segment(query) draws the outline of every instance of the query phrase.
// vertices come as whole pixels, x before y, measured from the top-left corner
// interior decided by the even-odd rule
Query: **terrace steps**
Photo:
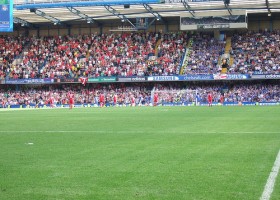
[[[229,54],[231,49],[232,44],[231,41],[231,37],[227,37],[226,42],[225,50],[225,54]]]
[[[189,57],[192,51],[193,43],[193,38],[190,38],[188,42],[188,45],[186,49],[182,64],[181,65],[180,71],[180,75],[184,74],[185,70],[188,65]]]
[[[158,57],[158,52],[159,54],[158,50],[158,46],[159,47],[162,41],[160,40],[162,39],[158,39],[157,43],[156,41],[155,50],[155,56]]]
[[[231,66],[233,63],[233,59],[231,55],[230,56],[231,45],[232,47],[231,37],[227,37],[226,41],[225,50],[224,54],[220,56],[218,61],[218,65],[221,65],[222,63],[222,61],[224,58],[229,59],[229,65]]]
[[[225,53],[229,55],[229,66],[231,66],[233,64],[234,60],[232,56],[230,55],[230,51],[232,47],[232,39],[231,41],[232,38],[231,37],[227,37],[226,42]]]

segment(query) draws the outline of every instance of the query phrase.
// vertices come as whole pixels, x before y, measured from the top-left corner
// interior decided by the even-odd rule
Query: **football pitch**
[[[254,106],[250,107],[156,107],[100,108],[61,109],[0,110],[0,199],[6,200],[59,199],[72,200],[87,199],[118,199],[123,200],[130,199],[203,200],[226,200],[230,199],[243,200],[257,200],[261,197],[280,148],[280,106]],[[280,200],[280,175],[278,175],[270,200]]]

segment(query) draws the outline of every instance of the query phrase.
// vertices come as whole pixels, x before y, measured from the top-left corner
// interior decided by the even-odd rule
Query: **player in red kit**
[[[69,109],[72,109],[74,106],[74,94],[71,94],[70,92],[69,97]]]
[[[134,107],[135,107],[135,98],[132,94],[131,96],[131,106]]]
[[[116,106],[117,104],[117,94],[114,94],[113,99],[113,105]]]
[[[224,98],[223,94],[221,94],[220,98],[220,102],[222,106],[224,103]]]
[[[152,106],[157,106],[158,100],[158,94],[156,92],[154,95],[154,103],[153,101],[154,105]]]
[[[207,99],[208,97],[208,106],[210,107],[211,106],[212,108],[212,103],[213,97],[212,99],[212,95],[209,91],[208,95]]]
[[[2,108],[5,108],[5,102],[6,101],[2,100]]]
[[[104,94],[101,93],[99,97],[99,99],[100,107],[104,107],[105,103],[105,99]]]
[[[52,97],[50,97],[49,102],[51,108],[54,108],[54,98]]]

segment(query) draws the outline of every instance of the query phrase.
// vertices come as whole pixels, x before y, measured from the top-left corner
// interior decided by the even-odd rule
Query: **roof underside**
[[[280,12],[280,0],[231,0],[229,5],[226,7],[223,1],[193,2],[184,1],[188,4],[183,5],[184,0],[170,0],[174,2],[166,1],[165,3],[153,4],[149,4],[153,12],[157,12],[162,18],[166,18],[184,16],[191,17],[194,15],[195,17],[208,16],[214,16],[229,15],[228,8],[232,14],[239,14],[241,10],[245,11],[248,13],[259,13]],[[38,0],[27,3],[27,0],[14,0],[15,7],[14,12],[14,17],[21,19],[33,24],[42,23],[48,23],[51,21],[43,17],[39,16],[34,12],[30,12],[30,9],[19,10],[15,9],[20,5],[28,5],[63,2],[63,1],[59,1],[51,0],[52,1],[44,0]],[[118,15],[111,13],[103,6],[83,6],[79,7],[73,7],[87,16],[97,21],[100,20],[119,19]],[[154,17],[154,15],[146,9],[143,5],[139,4],[140,5],[130,5],[130,8],[126,8],[122,5],[112,5],[111,7],[120,15],[124,15],[128,18],[147,17]],[[58,19],[62,22],[75,21],[84,21],[85,19],[69,11],[68,7],[61,7],[57,8],[41,8],[39,9],[47,15]],[[70,1],[64,1],[65,2],[72,2]]]

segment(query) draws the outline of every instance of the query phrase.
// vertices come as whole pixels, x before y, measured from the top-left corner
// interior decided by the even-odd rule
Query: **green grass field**
[[[280,147],[280,107],[255,107],[162,107],[106,108],[58,109],[6,111],[0,111],[0,200],[17,199],[23,200],[42,199],[109,199],[161,199],[171,200],[190,199],[199,200],[203,199],[224,200],[232,199],[243,200],[255,200],[260,198],[272,167]],[[271,200],[280,200],[280,177],[278,176]]]

